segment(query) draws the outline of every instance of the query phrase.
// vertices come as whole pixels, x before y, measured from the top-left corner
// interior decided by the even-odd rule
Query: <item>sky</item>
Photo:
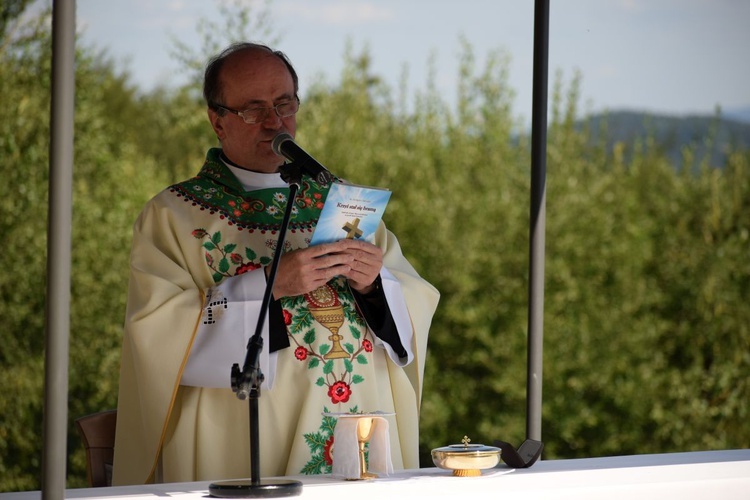
[[[750,110],[750,0],[550,0],[549,92],[558,73],[566,85],[580,72],[580,106],[583,113],[626,109],[674,115],[713,114],[717,105],[724,111]],[[270,36],[290,58],[300,76],[301,94],[316,77],[338,83],[347,43],[357,52],[368,49],[372,59],[371,69],[397,91],[406,67],[409,93],[426,90],[431,57],[435,59],[434,84],[448,102],[455,102],[462,38],[468,42],[475,54],[477,71],[481,70],[489,53],[496,52],[509,56],[508,83],[515,93],[513,114],[530,120],[532,105],[534,0],[247,0],[253,12],[268,11]],[[133,82],[147,91],[158,85],[179,85],[187,76],[172,58],[175,37],[198,50],[202,42],[196,28],[200,19],[221,22],[220,5],[238,0],[77,0],[77,28],[84,42],[104,50],[132,75]]]

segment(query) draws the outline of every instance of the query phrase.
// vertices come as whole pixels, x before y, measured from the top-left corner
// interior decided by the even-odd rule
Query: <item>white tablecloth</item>
[[[541,500],[548,499],[603,500],[697,499],[750,500],[750,450],[715,451],[561,460],[541,460],[528,469],[511,469],[503,465],[483,472],[482,477],[453,477],[449,471],[431,468],[400,471],[387,478],[364,481],[343,481],[327,476],[302,476],[293,478],[303,482],[302,494],[298,498],[322,499],[349,498],[443,498],[465,499],[468,495],[481,498],[506,499],[517,498]],[[93,499],[98,498],[116,498],[163,500],[172,498],[180,500],[207,498],[209,481],[90,489],[71,489],[65,491],[65,498]],[[40,500],[41,491],[0,494],[1,500]]]

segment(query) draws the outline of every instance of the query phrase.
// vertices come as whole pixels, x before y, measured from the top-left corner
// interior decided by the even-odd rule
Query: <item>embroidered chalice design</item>
[[[306,294],[305,297],[309,305],[309,310],[315,320],[322,325],[333,334],[327,338],[332,341],[332,349],[322,357],[327,360],[330,359],[349,358],[349,354],[342,348],[340,341],[344,338],[337,333],[344,322],[344,311],[337,295],[330,285],[326,284]]]

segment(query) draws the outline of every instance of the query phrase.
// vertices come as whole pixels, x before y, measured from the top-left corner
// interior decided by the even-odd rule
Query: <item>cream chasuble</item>
[[[258,277],[243,276],[270,264],[289,189],[283,186],[246,192],[227,166],[219,160],[219,149],[211,149],[199,176],[164,190],[147,204],[134,226],[129,292],[123,344],[113,484],[138,484],[155,481],[172,482],[245,478],[250,476],[248,405],[229,389],[231,363],[243,364],[248,339],[255,331],[257,310],[241,302],[224,300],[221,291],[228,283],[258,286]],[[418,418],[428,331],[440,294],[404,259],[396,238],[381,224],[375,242],[383,251],[383,286],[402,339],[411,339],[409,363],[392,361],[385,344],[372,333],[358,311],[345,279],[339,278],[305,295],[280,300],[290,346],[268,355],[269,339],[264,339],[266,381],[259,400],[261,476],[331,473],[331,452],[335,419],[321,415],[325,412],[374,411],[396,412],[389,420],[391,457],[395,468],[418,468]],[[284,251],[307,247],[328,191],[306,176],[296,199]],[[232,333],[221,324],[245,315],[243,331],[227,336],[232,359],[203,362],[197,372],[192,367],[207,350],[213,332]],[[226,381],[226,388],[205,382],[207,378]],[[263,289],[250,292],[261,298]],[[188,363],[191,349],[197,356]],[[390,286],[399,294],[387,293]]]

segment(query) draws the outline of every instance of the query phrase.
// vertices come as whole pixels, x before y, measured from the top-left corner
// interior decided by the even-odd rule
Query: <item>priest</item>
[[[260,470],[263,477],[331,472],[335,413],[382,411],[388,413],[391,458],[395,469],[418,467],[418,423],[428,331],[439,297],[439,292],[421,277],[403,256],[396,237],[381,223],[373,244],[353,238],[312,246],[308,245],[329,189],[305,174],[294,200],[278,171],[285,159],[275,154],[270,144],[279,133],[295,134],[299,103],[297,74],[285,54],[254,42],[234,44],[210,61],[205,71],[204,90],[209,120],[221,146],[210,149],[197,176],[163,190],[147,203],[134,225],[128,298],[122,353],[113,480],[114,485],[241,478],[250,476],[248,405],[231,391],[230,367],[243,362],[248,340],[254,332],[284,210],[288,204],[294,205],[265,326],[260,364],[264,379],[259,400]]]

